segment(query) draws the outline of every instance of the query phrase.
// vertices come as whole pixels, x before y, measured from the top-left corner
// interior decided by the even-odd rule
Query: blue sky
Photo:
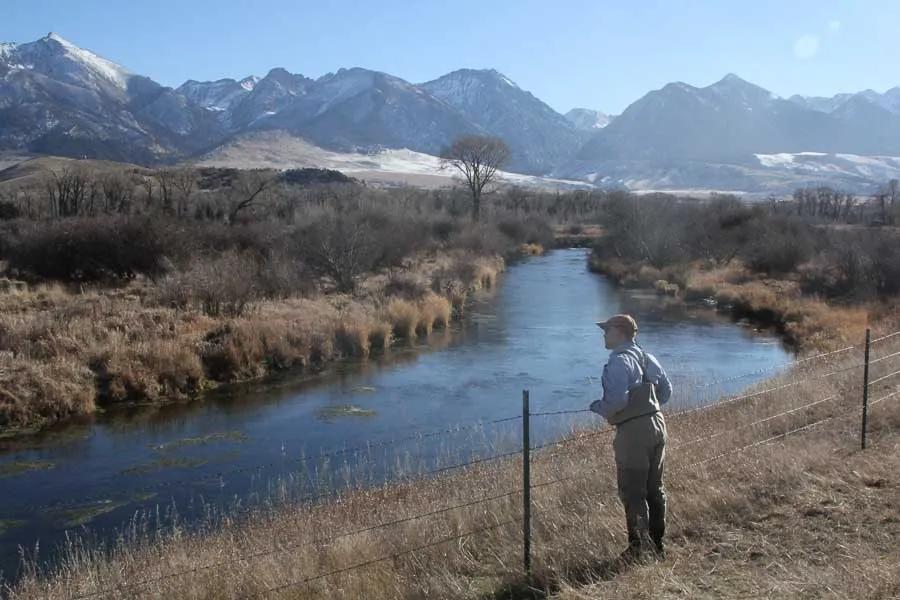
[[[618,2],[550,0],[358,1],[216,0],[97,1],[93,0],[0,0],[0,41],[32,41],[51,31],[166,85],[177,86],[185,80],[262,75],[276,65],[314,78],[342,67],[360,66],[385,71],[414,82],[426,81],[460,67],[494,67],[561,112],[578,105],[616,113],[648,91],[675,80],[706,86],[731,71],[778,94],[826,95],[869,88],[881,91],[900,84],[900,2],[894,0],[668,1]]]

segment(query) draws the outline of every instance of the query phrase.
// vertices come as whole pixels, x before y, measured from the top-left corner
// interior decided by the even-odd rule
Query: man
[[[596,324],[604,330],[606,348],[612,351],[602,377],[603,397],[591,404],[590,409],[602,416],[616,428],[614,447],[619,495],[625,509],[629,546],[621,557],[626,560],[640,559],[653,552],[658,558],[664,558],[664,545],[666,498],[663,486],[663,473],[667,432],[660,405],[668,402],[672,394],[672,384],[656,358],[642,350],[634,341],[638,330],[636,321],[630,315],[617,315]]]

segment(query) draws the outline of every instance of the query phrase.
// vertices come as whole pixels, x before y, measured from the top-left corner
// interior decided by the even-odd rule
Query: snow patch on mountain
[[[595,131],[605,127],[611,122],[611,117],[600,111],[583,108],[573,108],[564,115],[567,120],[573,124],[575,128],[584,131]]]

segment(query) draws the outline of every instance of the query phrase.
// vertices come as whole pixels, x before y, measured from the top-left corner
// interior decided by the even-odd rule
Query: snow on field
[[[818,152],[802,152],[796,153],[755,154],[761,166],[768,168],[790,170],[796,172],[825,175],[830,174],[864,177],[876,180],[888,179],[900,176],[900,157],[882,156],[867,156],[843,153],[830,154]]]
[[[386,149],[371,153],[329,151],[309,143],[301,139],[278,132],[262,132],[242,137],[227,145],[215,150],[198,161],[197,165],[242,168],[266,168],[287,169],[308,167],[334,169],[354,177],[387,183],[411,183],[433,187],[452,185],[461,175],[454,167],[442,165],[439,157],[406,149]],[[506,183],[531,187],[554,188],[590,188],[590,184],[579,181],[533,176],[501,171],[499,178]]]

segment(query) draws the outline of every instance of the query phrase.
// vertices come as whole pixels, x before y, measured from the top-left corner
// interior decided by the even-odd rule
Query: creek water
[[[530,390],[531,412],[583,409],[600,394],[599,377],[608,354],[595,320],[620,312],[633,313],[640,326],[639,343],[659,359],[675,384],[672,407],[705,403],[748,387],[769,374],[755,374],[716,385],[712,382],[779,366],[791,360],[791,354],[771,332],[759,332],[703,306],[691,306],[644,291],[624,290],[588,270],[585,250],[558,250],[510,266],[495,291],[477,297],[460,323],[411,345],[365,361],[341,363],[314,377],[287,372],[267,380],[219,388],[193,403],[110,410],[87,422],[69,424],[36,437],[0,440],[0,569],[7,580],[17,577],[20,545],[30,552],[39,544],[39,559],[52,559],[54,547],[73,534],[108,540],[128,522],[157,523],[135,515],[178,514],[181,522],[276,499],[296,499],[350,482],[361,485],[478,457],[519,447],[521,421],[488,422],[522,414],[522,389]],[[590,413],[532,418],[531,440],[535,445],[601,420]],[[417,434],[453,429],[458,424],[461,430],[422,436]]]

